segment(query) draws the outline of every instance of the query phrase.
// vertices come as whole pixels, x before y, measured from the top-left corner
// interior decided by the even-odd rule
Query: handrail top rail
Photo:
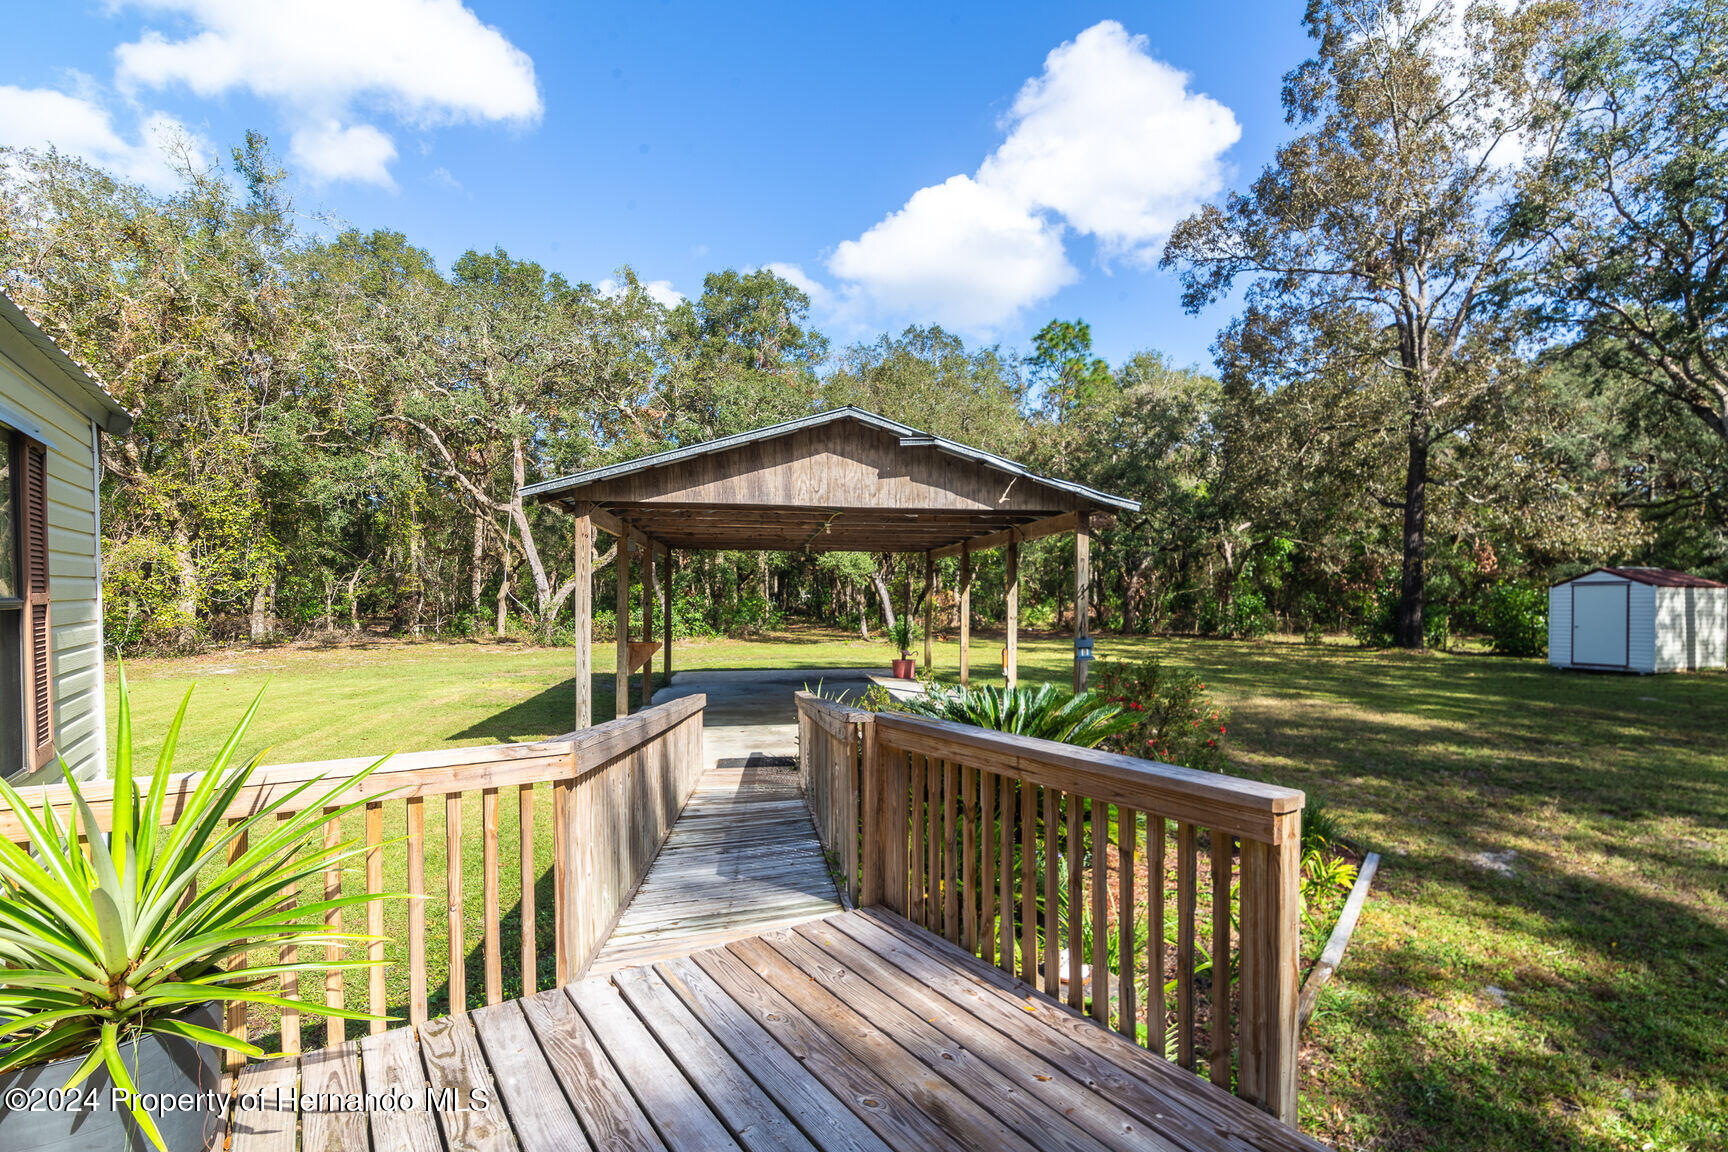
[[[239,817],[267,795],[278,796],[312,780],[338,781],[383,760],[351,799],[367,796],[390,799],[584,776],[645,744],[705,708],[706,695],[698,693],[653,706],[638,713],[543,741],[473,746],[259,766],[228,813]],[[45,801],[60,811],[73,803],[70,785],[55,784],[17,787],[20,798],[37,812]],[[207,769],[170,775],[164,815],[172,821]],[[112,780],[80,782],[80,790],[105,829],[113,800]],[[21,843],[29,836],[10,805],[0,799],[0,837]],[[309,799],[319,794],[316,787],[304,795]]]
[[[1304,791],[1038,738],[901,713],[878,713],[873,715],[880,741],[897,748],[959,760],[977,752],[996,770],[1100,799],[1148,810],[1162,810],[1174,818],[1184,819],[1274,843],[1281,842],[1288,830],[1286,818],[1304,808]]]
[[[806,690],[795,691],[794,696],[797,706],[826,713],[844,723],[858,723],[869,722],[876,714],[864,709],[857,708],[818,696]]]

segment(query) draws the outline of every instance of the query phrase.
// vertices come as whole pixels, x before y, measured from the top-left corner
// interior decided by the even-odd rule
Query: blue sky
[[[0,145],[55,143],[151,183],[168,180],[156,141],[177,130],[205,157],[222,157],[248,127],[263,130],[294,171],[298,207],[362,227],[396,227],[447,264],[467,248],[499,246],[580,280],[602,282],[626,262],[665,293],[697,294],[705,271],[767,264],[812,287],[816,320],[839,343],[925,320],[1019,349],[1048,318],[1086,318],[1107,358],[1156,347],[1180,363],[1210,364],[1209,346],[1230,308],[1183,314],[1174,277],[1155,268],[1164,233],[1192,206],[1252,177],[1289,133],[1277,101],[1282,75],[1307,55],[1297,6],[1218,0],[1205,4],[732,4],[653,2],[606,5],[439,0],[311,0],[275,6],[240,0],[74,1],[16,12],[0,52]]]

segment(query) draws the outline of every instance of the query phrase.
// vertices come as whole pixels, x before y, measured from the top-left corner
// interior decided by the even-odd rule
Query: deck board
[[[744,1152],[958,1152],[976,1148],[1080,1152],[1321,1152],[1323,1147],[1200,1078],[889,912],[868,909],[840,913],[500,1004],[242,1072],[243,1086],[301,1085],[304,1092],[363,1082],[368,1092],[402,1089],[426,1101],[426,1087],[486,1087],[498,1093],[486,1110],[463,1113],[449,1102],[368,1117],[370,1141],[346,1117],[237,1113],[232,1149],[343,1152],[576,1152],[589,1148],[635,1152],[740,1149]]]
[[[742,765],[724,761],[703,774],[662,849],[606,941],[589,964],[586,976],[603,977],[624,968],[650,964],[756,934],[766,926],[787,926],[840,911],[837,891],[803,797],[795,769],[771,762]]]

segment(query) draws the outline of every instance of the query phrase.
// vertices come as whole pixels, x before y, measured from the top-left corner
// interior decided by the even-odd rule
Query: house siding
[[[59,371],[8,324],[0,324],[0,401],[35,423],[49,440],[47,502],[51,620],[50,660],[56,749],[81,779],[102,776],[106,770],[98,526],[96,507],[95,431],[89,415],[43,382],[62,378]],[[36,779],[57,777],[57,766],[37,775]]]
[[[1630,586],[1628,602],[1628,664],[1631,670],[1647,674],[1657,672],[1656,618],[1655,586],[1627,581]]]

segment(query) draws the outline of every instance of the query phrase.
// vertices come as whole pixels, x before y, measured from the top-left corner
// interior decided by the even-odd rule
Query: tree
[[[1195,312],[1248,279],[1248,307],[1281,319],[1289,338],[1307,346],[1301,362],[1328,361],[1366,381],[1386,372],[1399,390],[1403,469],[1401,493],[1372,493],[1382,504],[1401,511],[1401,572],[1395,639],[1406,647],[1422,645],[1429,486],[1435,448],[1479,419],[1481,408],[1529,379],[1518,327],[1506,304],[1527,284],[1535,247],[1511,222],[1509,207],[1533,163],[1552,152],[1557,135],[1543,62],[1574,24],[1572,5],[1536,0],[1503,7],[1488,0],[1427,5],[1410,0],[1313,0],[1304,19],[1317,53],[1285,78],[1283,99],[1288,121],[1307,130],[1285,145],[1247,192],[1203,209],[1174,230],[1163,263],[1181,267],[1185,306]]]
[[[1619,27],[1602,27],[1565,52],[1563,71],[1570,110],[1564,148],[1553,157],[1547,180],[1534,184],[1523,208],[1529,234],[1548,239],[1547,283],[1560,305],[1554,319],[1575,327],[1581,343],[1605,368],[1639,381],[1700,420],[1713,435],[1728,445],[1728,7],[1716,0],[1680,0],[1658,6],[1643,25],[1630,33]]]

